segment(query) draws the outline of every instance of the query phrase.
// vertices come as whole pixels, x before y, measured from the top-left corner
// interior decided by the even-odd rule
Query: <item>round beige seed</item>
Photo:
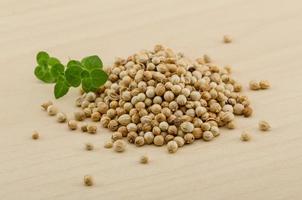
[[[87,124],[87,132],[91,134],[95,134],[97,131],[97,126],[93,124],[89,124],[88,126]]]
[[[126,143],[122,140],[118,140],[113,143],[113,147],[116,152],[124,152],[126,147]]]
[[[206,141],[211,141],[214,137],[213,133],[210,131],[205,131],[203,134],[203,140]]]
[[[162,135],[158,135],[154,137],[154,139],[153,143],[157,146],[162,146],[164,143],[164,137]]]
[[[270,82],[266,80],[261,80],[259,83],[261,89],[267,89],[271,87]]]
[[[177,142],[173,141],[169,141],[167,144],[167,149],[169,153],[173,153],[177,152],[178,148],[178,146]]]
[[[136,146],[138,146],[139,147],[144,145],[145,141],[143,136],[139,136],[135,138],[135,142],[134,142]]]
[[[36,131],[35,130],[32,134],[32,139],[35,140],[39,139],[39,133]]]
[[[245,141],[246,143],[246,141],[250,141],[251,137],[249,133],[245,132],[243,132],[240,137],[241,141]]]
[[[67,118],[65,114],[61,112],[59,112],[56,117],[57,117],[57,121],[60,123],[61,123],[65,122]]]
[[[140,162],[141,164],[145,164],[149,163],[149,157],[146,155],[144,155],[140,157]]]
[[[176,136],[173,140],[177,143],[178,147],[180,147],[184,146],[185,142],[185,141],[182,137],[178,136]]]
[[[254,80],[253,80],[249,82],[249,88],[252,90],[259,90],[260,88],[260,86],[258,82]]]
[[[262,120],[258,122],[260,123],[258,125],[260,130],[263,131],[269,131],[271,128],[270,124],[266,121]]]
[[[41,106],[43,110],[47,111],[47,108],[51,105],[53,105],[53,102],[51,101],[46,101],[48,102],[44,102]]]
[[[53,105],[49,105],[47,108],[48,115],[53,116],[55,116],[58,112],[58,108]]]
[[[113,144],[113,142],[111,141],[107,141],[104,143],[104,147],[107,148],[112,148]]]
[[[77,121],[73,120],[69,120],[68,122],[68,126],[70,130],[76,130],[78,127]]]
[[[229,35],[224,35],[223,38],[223,42],[226,43],[231,43],[232,41],[232,37]]]
[[[94,146],[90,143],[86,143],[85,145],[85,149],[88,151],[92,151],[94,148]]]
[[[87,186],[92,186],[94,184],[93,181],[92,177],[89,175],[85,175],[84,178],[84,185]]]

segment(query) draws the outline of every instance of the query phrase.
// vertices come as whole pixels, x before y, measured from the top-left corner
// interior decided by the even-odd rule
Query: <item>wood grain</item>
[[[216,1],[204,0],[164,0],[160,1],[142,0],[123,1],[99,0],[23,0],[0,0],[0,7],[0,88],[1,92],[0,117],[1,125],[0,138],[0,199],[6,200],[21,199],[39,200],[62,199],[207,199],[215,200],[230,199],[264,199],[277,200],[286,199],[297,200],[302,198],[302,154],[301,113],[302,87],[301,83],[302,67],[301,53],[302,49],[302,2],[297,0],[253,0],[220,0]],[[222,135],[214,141],[207,143],[199,141],[182,149],[175,155],[169,155],[164,148],[156,148],[152,146],[136,148],[129,144],[126,153],[118,154],[103,148],[103,143],[111,136],[107,130],[101,129],[98,135],[92,136],[68,131],[66,125],[56,123],[54,118],[49,117],[39,109],[40,102],[53,98],[52,86],[43,84],[36,80],[32,73],[35,62],[35,54],[40,50],[46,50],[65,61],[69,58],[79,58],[91,54],[99,54],[109,66],[117,55],[125,57],[141,49],[150,49],[156,43],[161,43],[194,58],[205,53],[209,54],[219,65],[231,64],[234,68],[234,77],[242,83],[246,94],[251,98],[255,113],[250,119],[237,118],[238,127],[235,131],[222,130]],[[268,79],[272,84],[272,89],[266,91],[252,92],[246,88],[250,79]],[[64,112],[71,113],[75,109],[73,102],[79,93],[74,89],[69,95],[55,102]],[[257,122],[262,119],[269,120],[273,127],[270,133],[262,133],[257,130]],[[82,179],[85,174],[93,175],[96,183],[94,187],[88,188],[83,186]],[[254,138],[248,143],[240,143],[239,136],[243,130],[249,130]],[[139,157],[147,152],[151,160],[149,165],[139,165]],[[234,42],[226,45],[222,43],[222,37],[225,33],[234,37]],[[85,142],[91,142],[97,147],[94,152],[83,151]],[[33,142],[30,138],[32,130],[38,130],[41,134],[41,139]]]

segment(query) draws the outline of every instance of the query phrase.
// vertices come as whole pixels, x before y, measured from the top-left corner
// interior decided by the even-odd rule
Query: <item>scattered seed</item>
[[[92,151],[94,148],[94,146],[90,143],[86,143],[85,145],[85,149],[88,151]]]
[[[240,139],[242,139],[240,140],[247,142],[245,141],[250,141],[251,139],[251,137],[249,133],[245,132],[244,131],[241,135]]]
[[[94,184],[93,181],[92,177],[89,175],[85,175],[84,178],[84,185],[87,186],[92,186]]]
[[[124,152],[126,147],[126,143],[122,140],[118,140],[113,143],[113,147],[116,152]]]
[[[266,121],[261,120],[263,121],[259,121],[259,125],[258,125],[260,130],[263,131],[269,131],[271,128],[270,124]]]
[[[57,120],[60,124],[61,123],[65,122],[67,118],[65,114],[61,112],[60,111],[57,115]]]
[[[271,87],[271,86],[268,80],[261,80],[259,83],[261,89],[267,89]]]
[[[32,135],[32,139],[35,140],[39,139],[39,133],[36,131],[34,131]]]
[[[107,141],[104,143],[104,147],[107,148],[112,148],[113,146],[113,142],[111,141]]]
[[[95,134],[97,131],[97,126],[93,124],[88,124],[87,127],[87,132],[91,134]]]
[[[144,155],[140,157],[140,163],[143,164],[147,164],[149,161],[149,157],[146,155]]]
[[[178,148],[178,146],[177,142],[173,141],[169,141],[167,144],[167,149],[169,153],[173,153],[177,152]]]
[[[226,43],[231,43],[232,41],[232,40],[231,36],[227,35],[224,35],[223,38],[223,42]]]
[[[258,82],[254,80],[253,80],[249,82],[249,86],[251,90],[259,90],[260,88],[260,86]]]
[[[70,130],[76,130],[78,127],[77,121],[73,120],[69,120],[68,122],[68,126]]]
[[[44,103],[41,105],[41,106],[43,110],[47,111],[47,108],[51,105],[53,105],[53,102],[52,101],[48,101]]]
[[[54,105],[49,105],[47,108],[48,115],[53,116],[55,116],[58,112],[57,106],[56,108]]]

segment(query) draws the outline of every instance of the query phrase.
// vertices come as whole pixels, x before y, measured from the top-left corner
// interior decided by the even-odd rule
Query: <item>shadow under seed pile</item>
[[[246,117],[252,116],[252,110],[248,97],[240,94],[242,86],[230,76],[231,71],[229,67],[224,68],[210,62],[211,59],[197,58],[194,62],[187,58],[181,53],[175,53],[170,49],[157,44],[153,51],[144,50],[130,56],[126,59],[117,59],[112,67],[106,70],[109,75],[109,79],[104,86],[101,87],[97,93],[91,93],[84,94],[76,100],[76,104],[83,109],[84,113],[94,121],[100,121],[102,126],[109,129],[114,132],[112,139],[117,141],[125,136],[130,143],[134,143],[138,146],[142,146],[146,144],[153,144],[157,146],[168,144],[168,151],[172,153],[176,152],[178,148],[191,143],[198,139],[202,139],[209,142],[220,134],[219,127],[235,128],[234,120],[236,115],[243,115]]]

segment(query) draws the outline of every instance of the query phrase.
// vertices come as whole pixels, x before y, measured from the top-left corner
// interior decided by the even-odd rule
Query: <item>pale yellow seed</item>
[[[269,131],[271,128],[270,124],[266,121],[262,121],[264,120],[260,121],[258,125],[260,130],[263,131]]]
[[[223,42],[226,43],[231,43],[232,41],[232,39],[230,35],[224,35],[223,38]]]
[[[112,148],[113,146],[113,142],[112,141],[108,141],[104,143],[104,147],[107,148]]]
[[[36,131],[35,130],[32,134],[32,139],[35,140],[39,139],[39,133]]]
[[[85,145],[85,149],[88,151],[92,151],[94,148],[94,146],[90,143],[86,143]]]
[[[258,82],[254,80],[253,80],[249,82],[249,88],[252,90],[259,90],[260,88],[260,86]]]
[[[118,140],[113,143],[113,147],[116,152],[121,152],[125,151],[126,145],[126,143],[122,140]]]
[[[84,178],[84,185],[87,186],[92,186],[94,184],[93,181],[92,177],[89,175],[85,175]]]
[[[266,80],[261,80],[259,83],[261,89],[267,89],[271,87],[270,82]]]
[[[144,155],[140,157],[140,163],[143,164],[147,164],[149,161],[149,157],[146,155]]]
[[[240,139],[242,139],[240,140],[247,142],[245,141],[250,141],[251,139],[251,137],[249,133],[245,132],[244,131],[241,135]]]

